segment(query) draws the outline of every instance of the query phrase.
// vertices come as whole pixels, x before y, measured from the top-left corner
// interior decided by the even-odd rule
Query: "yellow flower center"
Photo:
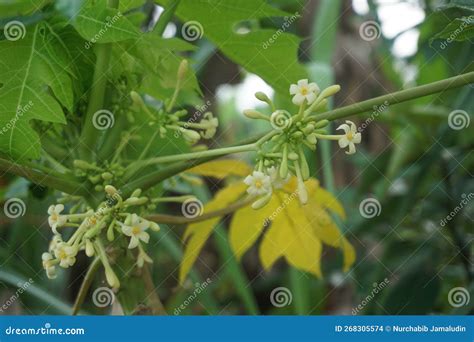
[[[58,214],[54,213],[51,215],[51,220],[54,221],[58,221]]]
[[[134,235],[138,235],[141,231],[140,227],[136,226],[133,226],[132,229],[132,234]]]
[[[64,249],[60,249],[58,253],[58,257],[59,259],[63,259],[67,258],[67,254]]]
[[[257,180],[255,183],[255,187],[259,189],[263,187],[263,184],[261,180]]]
[[[346,138],[350,141],[352,141],[353,137],[353,133],[350,131],[349,131],[346,136],[348,137]]]
[[[301,94],[305,96],[307,95],[309,91],[308,92],[308,88],[304,87],[302,87],[301,90]]]

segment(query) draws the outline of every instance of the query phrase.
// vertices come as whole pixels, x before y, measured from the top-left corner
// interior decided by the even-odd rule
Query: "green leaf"
[[[466,17],[456,18],[452,21],[440,32],[432,39],[448,39],[448,42],[455,41],[462,41],[474,38],[474,16],[469,16],[471,17]]]
[[[260,76],[280,93],[287,93],[291,83],[306,77],[306,72],[297,59],[297,53],[300,42],[300,38],[285,32],[296,18],[290,14],[270,6],[263,0],[236,0],[232,1],[210,0],[182,0],[176,11],[179,18],[184,22],[188,22],[190,28],[192,23],[204,36],[217,45],[220,50],[232,60],[251,72]],[[255,29],[243,34],[236,32],[236,28],[243,22],[250,22],[270,17],[283,17],[288,16],[287,24],[278,30],[268,29]],[[157,2],[166,7],[170,0],[158,0]]]
[[[25,15],[29,15],[45,6],[47,3],[52,2],[49,0],[10,0],[6,1],[0,1],[0,17],[9,17]]]
[[[139,37],[140,32],[118,9],[108,8],[105,1],[100,1],[93,4],[91,0],[84,5],[84,6],[74,20],[73,25],[83,38],[93,43],[105,43],[116,42]]]
[[[23,39],[16,41],[0,41],[0,48],[0,112],[0,151],[5,153],[18,160],[39,157],[40,147],[39,137],[30,125],[30,120],[34,119],[57,123],[65,123],[62,107],[72,111],[73,101],[71,73],[68,67],[71,63],[64,47],[55,33],[48,24],[43,23],[33,27],[29,27]]]

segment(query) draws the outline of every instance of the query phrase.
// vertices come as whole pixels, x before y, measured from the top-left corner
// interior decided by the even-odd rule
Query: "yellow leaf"
[[[242,161],[233,159],[223,159],[225,160],[220,160],[212,161],[192,168],[186,171],[188,172],[208,177],[212,177],[222,179],[226,177],[231,175],[244,177],[250,174],[252,170],[248,164]]]
[[[215,226],[223,217],[216,217],[211,219],[189,225],[184,234],[184,238],[187,242],[184,252],[183,260],[180,266],[180,273],[179,275],[180,283],[183,283],[192,266],[196,260],[207,239],[208,239]],[[246,191],[246,185],[242,182],[238,182],[229,185],[216,193],[214,198],[204,206],[203,213],[210,212],[224,208],[239,198]]]
[[[321,270],[320,263],[322,248],[321,241],[315,236],[310,223],[307,219],[296,196],[292,196],[281,192],[277,192],[272,199],[273,206],[277,208],[278,212],[275,216],[269,229],[264,236],[260,249],[260,258],[265,269],[269,269],[279,257],[283,256],[289,263],[295,267],[311,273],[319,277],[321,276]]]
[[[344,259],[344,271],[347,271],[352,265],[355,260],[355,252],[353,247],[349,242],[342,234],[337,226],[333,221],[331,217],[327,211],[321,208],[318,202],[317,197],[313,195],[314,192],[318,194],[318,189],[311,188],[308,202],[306,206],[304,206],[304,212],[312,226],[314,233],[323,243],[342,250]],[[330,205],[334,207],[334,203]],[[339,201],[338,204],[340,206]]]
[[[260,235],[265,225],[267,218],[271,216],[275,208],[275,201],[270,201],[270,203],[260,209],[256,210],[249,206],[239,210],[234,215],[230,227],[230,244],[237,258],[240,259],[245,252],[252,246]]]

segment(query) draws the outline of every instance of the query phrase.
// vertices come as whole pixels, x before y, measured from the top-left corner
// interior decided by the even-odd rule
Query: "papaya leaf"
[[[10,0],[8,1],[4,1],[0,2],[0,17],[11,17],[31,14],[37,11],[43,7],[47,4],[51,2],[51,0]]]
[[[268,5],[265,0],[236,0],[232,1],[210,0],[183,0],[178,7],[176,14],[183,22],[191,24],[199,31],[194,33],[202,34],[211,41],[229,58],[251,72],[260,76],[280,93],[287,93],[290,85],[296,80],[306,78],[306,73],[302,65],[298,62],[297,55],[300,39],[292,34],[286,33],[284,27],[277,31],[270,29],[256,29],[244,34],[236,32],[236,28],[240,23],[271,17],[284,17],[290,14]],[[158,3],[166,7],[170,4],[170,0],[157,0]]]
[[[184,252],[184,254],[180,268],[180,272],[179,277],[181,285],[182,284],[192,267],[204,245],[217,224],[223,217],[215,217],[215,218],[189,225],[186,230],[183,238],[187,243]],[[237,182],[229,185],[218,192],[213,199],[204,206],[203,212],[209,212],[224,208],[236,200],[245,192],[246,186],[243,182]]]
[[[449,23],[449,24],[445,26],[443,30],[435,35],[432,39],[447,39],[450,41],[454,40],[455,41],[461,41],[468,40],[474,38],[474,16],[456,18]]]
[[[140,31],[117,9],[107,7],[107,3],[104,1],[96,1],[98,2],[87,1],[73,21],[73,25],[83,38],[93,43],[104,43],[117,42],[129,39],[138,38],[140,35]]]
[[[0,73],[2,77],[0,84],[0,151],[17,160],[39,157],[40,147],[39,137],[30,125],[31,119],[57,123],[65,123],[62,107],[72,111],[73,102],[72,85],[68,56],[58,37],[47,23],[43,23],[28,28],[23,39],[16,41],[0,41]]]

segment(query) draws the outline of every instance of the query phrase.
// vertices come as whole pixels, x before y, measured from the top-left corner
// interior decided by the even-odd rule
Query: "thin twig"
[[[76,298],[72,311],[72,315],[77,315],[80,310],[83,303],[91,285],[95,275],[100,265],[100,258],[96,257],[90,265],[88,270],[84,278]]]
[[[162,214],[156,214],[150,215],[146,218],[153,221],[158,223],[169,224],[187,224],[199,222],[218,217],[224,216],[229,214],[250,204],[254,199],[250,198],[240,201],[236,202],[224,208],[207,213],[201,215],[194,218],[189,218],[182,216],[177,216]]]

